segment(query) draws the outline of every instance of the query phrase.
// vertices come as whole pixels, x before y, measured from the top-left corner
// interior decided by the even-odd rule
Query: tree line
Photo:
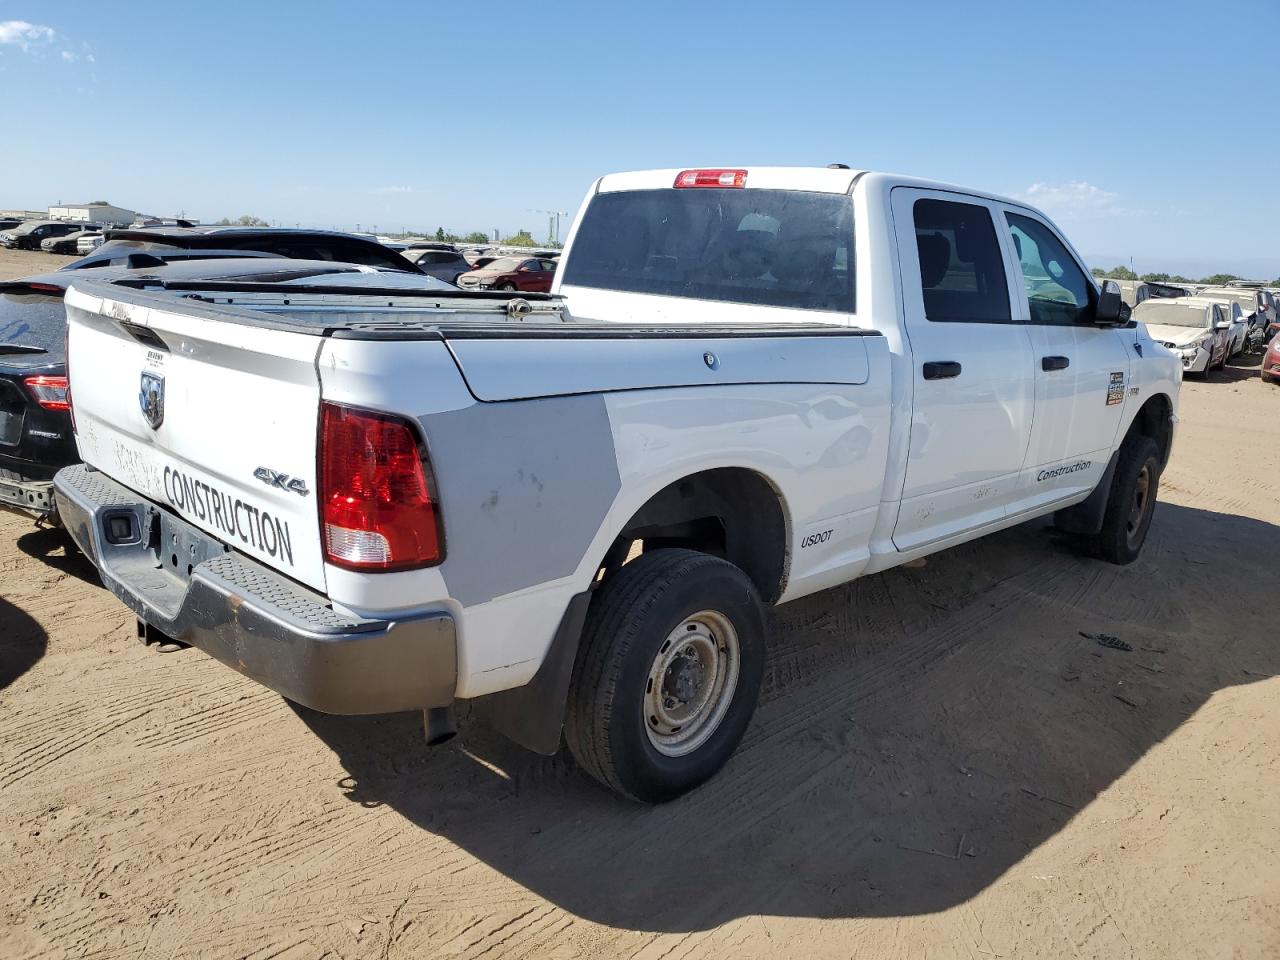
[[[1160,272],[1152,272],[1139,274],[1124,266],[1120,265],[1109,269],[1094,267],[1091,271],[1096,278],[1104,279],[1172,283],[1195,283],[1213,286],[1223,285],[1231,281],[1245,279],[1236,275],[1225,273],[1214,274],[1197,280],[1178,274],[1171,274]],[[1270,283],[1280,287],[1280,277]]]

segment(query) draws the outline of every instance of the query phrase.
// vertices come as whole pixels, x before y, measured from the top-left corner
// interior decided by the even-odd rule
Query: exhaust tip
[[[452,739],[457,733],[456,721],[452,706],[427,708],[424,712],[425,737],[428,746],[436,747]]]

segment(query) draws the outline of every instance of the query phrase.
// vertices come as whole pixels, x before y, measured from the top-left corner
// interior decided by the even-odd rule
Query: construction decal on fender
[[[293,566],[293,556],[289,523],[272,516],[266,511],[230,494],[226,494],[204,481],[188,475],[166,465],[163,471],[163,485],[167,501],[179,510],[195,516],[202,521],[210,521],[221,530],[245,543]]]

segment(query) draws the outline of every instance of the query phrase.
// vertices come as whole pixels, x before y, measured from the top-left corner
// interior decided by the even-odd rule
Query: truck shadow
[[[414,826],[446,838],[499,872],[575,915],[613,926],[656,931],[705,930],[738,916],[761,914],[818,917],[899,916],[941,911],[970,899],[1053,835],[1199,709],[1217,691],[1280,673],[1280,653],[1260,605],[1233,602],[1241,583],[1267,583],[1279,529],[1269,523],[1161,503],[1144,557],[1128,568],[1111,567],[1060,549],[1042,527],[1022,527],[937,555],[922,568],[890,571],[781,607],[773,615],[771,660],[760,709],[738,754],[714,781],[677,802],[651,809],[615,799],[577,770],[566,750],[551,759],[528,754],[473,722],[448,746],[428,752],[416,717],[337,718],[297,708],[304,722],[336,752],[349,776],[339,784],[353,802],[394,808]],[[1132,649],[1103,645],[1081,633],[1114,635]]]
[[[63,573],[68,574],[94,586],[101,586],[102,582],[95,567],[80,551],[68,533],[60,527],[42,527],[32,529],[17,538],[17,548],[24,553]]]
[[[23,675],[44,656],[47,646],[47,633],[28,613],[0,597],[0,690],[4,689]]]

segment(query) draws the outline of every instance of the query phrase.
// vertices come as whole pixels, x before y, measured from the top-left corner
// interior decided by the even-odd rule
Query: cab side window
[[[1092,284],[1058,237],[1046,226],[1030,218],[1006,212],[1007,222],[1018,254],[1028,298],[1031,323],[1045,325],[1070,325],[1087,321],[1093,307],[1093,291]]]
[[[1007,323],[1012,321],[1006,276],[997,237],[989,210],[981,205],[921,198],[913,205],[913,213],[925,313],[929,321],[948,322]]]

